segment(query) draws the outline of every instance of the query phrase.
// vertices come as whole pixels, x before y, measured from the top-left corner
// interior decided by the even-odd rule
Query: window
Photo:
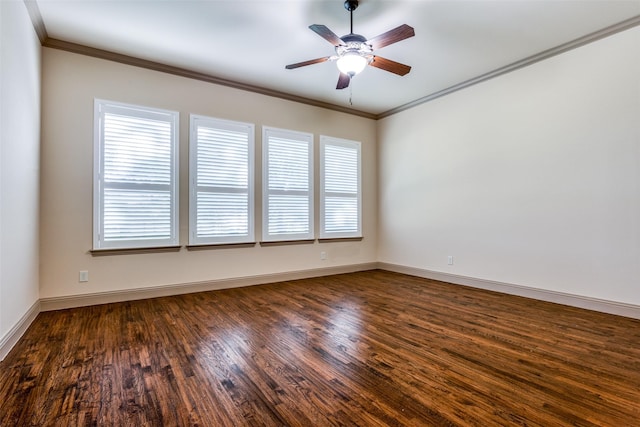
[[[263,241],[304,240],[314,238],[313,205],[313,134],[264,127],[263,135]]]
[[[190,233],[189,244],[206,244],[247,243],[254,241],[254,218],[253,214],[254,196],[254,125],[192,115],[190,121]]]
[[[95,100],[94,107],[94,232],[93,243],[94,249],[140,248],[178,245],[178,113],[169,111],[99,100]]]
[[[361,142],[352,141],[324,136],[320,136],[320,238],[337,238],[362,237],[361,212]]]

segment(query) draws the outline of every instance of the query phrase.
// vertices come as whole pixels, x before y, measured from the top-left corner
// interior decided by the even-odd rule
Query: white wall
[[[180,284],[376,262],[377,245],[376,152],[376,123],[372,120],[217,85],[52,49],[43,48],[43,137],[41,233],[41,299]],[[183,245],[187,243],[188,211],[188,114],[194,113],[227,119],[255,123],[257,144],[256,235],[260,237],[260,145],[262,125],[278,127],[314,133],[317,142],[321,134],[361,141],[363,145],[363,223],[364,241],[226,249],[170,253],[162,253],[92,257],[89,253],[92,240],[93,98],[99,98],[180,111],[180,240]],[[84,285],[77,282],[79,270],[88,270],[90,281]],[[320,261],[320,250],[328,253],[328,260]]]
[[[379,164],[379,261],[404,266],[626,303],[640,305],[640,28],[637,27],[381,120],[378,124]],[[454,265],[446,265],[448,255],[454,256]]]
[[[40,109],[40,44],[32,25],[23,1],[0,1],[0,342],[4,341],[8,335],[30,311],[38,301],[38,244]]]

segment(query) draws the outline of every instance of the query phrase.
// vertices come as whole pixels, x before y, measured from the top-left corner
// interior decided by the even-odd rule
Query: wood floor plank
[[[0,426],[483,426],[640,426],[640,321],[632,319],[387,272],[372,271],[249,287],[41,313],[0,366]]]

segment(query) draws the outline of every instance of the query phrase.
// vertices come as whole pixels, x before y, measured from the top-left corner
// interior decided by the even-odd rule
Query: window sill
[[[318,241],[320,243],[341,242],[358,241],[362,241],[364,237],[339,237],[335,238],[319,238]]]
[[[134,248],[104,249],[93,249],[88,252],[93,256],[107,256],[116,255],[139,254],[155,253],[174,252],[179,252],[182,246],[162,246],[164,247]]]
[[[315,239],[310,239],[306,240],[294,240],[272,241],[263,241],[259,242],[261,247],[262,246],[266,246],[264,247],[273,246],[291,245],[308,244],[313,244],[315,241]]]
[[[189,251],[213,250],[217,249],[234,248],[250,248],[255,246],[256,242],[248,242],[246,243],[231,243],[209,244],[205,244],[187,245],[186,248]]]

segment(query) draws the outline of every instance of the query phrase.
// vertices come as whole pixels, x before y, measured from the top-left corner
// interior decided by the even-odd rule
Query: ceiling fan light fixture
[[[341,72],[348,75],[352,77],[357,74],[364,70],[364,69],[368,63],[368,59],[355,52],[348,52],[343,55],[337,60],[337,66],[340,71]]]
[[[350,14],[350,34],[339,37],[326,26],[317,24],[310,25],[309,28],[334,46],[337,55],[323,57],[287,65],[285,69],[294,69],[323,62],[337,60],[337,67],[340,72],[336,89],[344,89],[348,87],[352,77],[360,73],[367,65],[402,76],[406,75],[412,67],[373,54],[373,51],[414,36],[414,29],[408,25],[404,24],[370,39],[353,32],[353,12],[358,6],[358,0],[345,0],[344,5]]]

